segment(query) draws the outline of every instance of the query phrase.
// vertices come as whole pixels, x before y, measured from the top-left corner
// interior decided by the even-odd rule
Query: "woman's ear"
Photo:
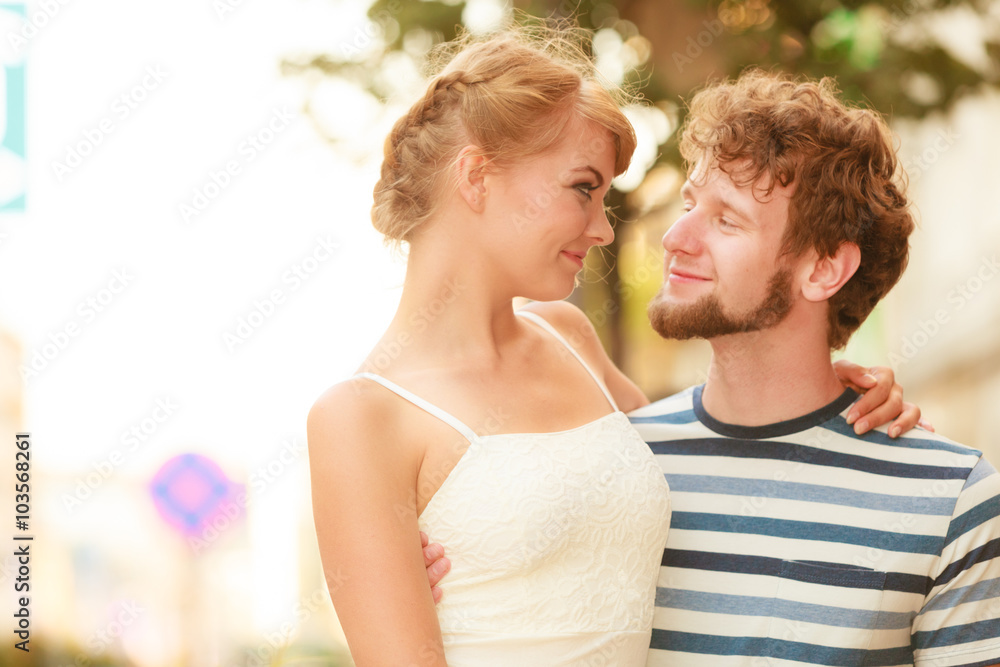
[[[461,150],[455,163],[455,167],[459,193],[470,208],[477,212],[482,212],[485,202],[486,189],[484,177],[487,161],[480,148],[476,146],[468,145]]]
[[[802,294],[807,300],[816,302],[828,300],[853,276],[860,264],[860,248],[855,244],[846,242],[841,244],[833,256],[820,258],[816,252],[812,251],[811,258],[804,268],[805,278],[802,284]]]

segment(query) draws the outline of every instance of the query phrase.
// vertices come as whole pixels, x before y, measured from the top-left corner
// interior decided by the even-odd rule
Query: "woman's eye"
[[[581,183],[576,185],[573,187],[586,196],[588,200],[592,198],[591,193],[597,188],[591,184],[587,183]]]

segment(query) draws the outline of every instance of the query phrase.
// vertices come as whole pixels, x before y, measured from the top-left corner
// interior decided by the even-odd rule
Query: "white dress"
[[[618,409],[606,388],[573,348],[542,318],[522,310],[521,314],[550,332],[577,357],[605,393],[615,412],[573,429],[551,433],[478,435],[456,418],[380,376],[361,373],[450,424],[471,443],[420,516],[419,528],[444,547],[453,567],[440,584],[445,594],[437,609],[449,667],[545,667],[591,665],[638,667],[645,665],[651,631],[656,583],[670,519],[668,486],[649,448]]]

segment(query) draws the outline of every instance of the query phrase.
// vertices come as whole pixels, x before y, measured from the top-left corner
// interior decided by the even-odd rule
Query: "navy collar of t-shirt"
[[[728,424],[715,419],[705,410],[702,401],[703,384],[694,388],[693,397],[693,409],[700,422],[712,431],[724,436],[743,439],[763,439],[783,436],[807,430],[834,418],[859,398],[859,394],[848,388],[836,399],[827,405],[805,415],[788,420],[765,425],[751,426]]]

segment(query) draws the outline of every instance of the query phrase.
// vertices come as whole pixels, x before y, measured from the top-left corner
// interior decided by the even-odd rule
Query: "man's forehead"
[[[769,170],[765,169],[758,174],[757,167],[748,157],[721,163],[719,159],[704,157],[690,167],[684,187],[688,190],[708,184],[711,180],[718,180],[722,185],[735,190],[750,190],[758,201],[767,202],[777,194],[791,198],[795,183],[785,186],[776,180]]]

